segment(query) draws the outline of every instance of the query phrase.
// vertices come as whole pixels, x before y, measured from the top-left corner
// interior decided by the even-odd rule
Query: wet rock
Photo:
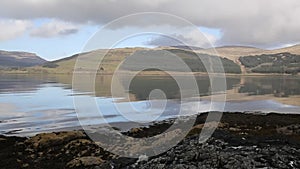
[[[66,168],[76,169],[77,168],[90,168],[96,166],[98,166],[104,163],[104,159],[103,161],[100,157],[96,157],[89,156],[85,157],[76,158],[72,160],[66,164]]]
[[[140,128],[132,128],[130,131],[130,133],[134,134],[135,133],[141,132],[143,130]]]
[[[18,150],[15,145],[20,143],[24,141],[27,138],[14,137],[10,137],[0,136],[0,167],[1,169],[12,168],[20,168],[20,163],[18,163],[17,154]]]
[[[233,127],[231,127],[230,126],[229,131],[237,132],[242,130],[241,129]]]
[[[82,131],[60,132],[40,134],[30,138],[10,137],[0,136],[0,168],[29,168],[58,169],[63,168],[112,169],[129,169],[133,168],[140,169],[160,169],[187,168],[191,169],[198,168],[300,168],[300,139],[299,132],[300,116],[290,115],[280,115],[274,114],[261,116],[245,114],[228,113],[223,115],[222,122],[218,124],[218,129],[214,132],[213,136],[204,143],[199,143],[199,134],[203,128],[206,116],[202,115],[198,116],[195,125],[188,136],[175,146],[167,151],[154,157],[142,156],[138,159],[119,157],[118,156],[106,151],[87,137]],[[122,134],[134,137],[149,137],[163,132],[172,124],[172,120],[157,123],[148,127],[136,128]],[[213,126],[216,124],[212,123],[207,126]]]
[[[68,142],[72,140],[81,138],[85,137],[85,134],[83,132],[79,131],[69,131],[67,132],[61,132],[49,133],[45,133],[39,134],[25,141],[25,144],[30,145],[34,148],[39,148],[41,149],[62,144]]]
[[[286,135],[291,135],[296,134],[300,135],[300,124],[292,124],[294,125],[283,126],[285,127],[280,127],[276,129],[278,133]]]
[[[30,167],[28,168],[52,168],[50,169],[59,168],[65,168],[66,164],[71,161],[76,162],[76,160],[82,163],[87,161],[93,158],[82,158],[85,157],[96,157],[102,160],[112,159],[112,154],[105,151],[100,147],[92,141],[81,131],[71,131],[69,132],[60,132],[40,134],[37,135],[28,139],[24,142],[25,146],[24,151],[22,151],[22,154],[18,155],[21,164],[25,164],[28,163]],[[96,162],[100,162],[97,159]],[[22,150],[22,148],[18,149]]]
[[[223,130],[218,130],[215,135],[203,144],[197,143],[197,137],[190,137],[184,140],[175,147],[157,157],[152,158],[146,162],[138,163],[129,167],[130,168],[142,168],[146,169],[159,168],[162,166],[165,168],[265,168],[263,167],[272,168],[292,168],[290,167],[296,168],[300,167],[299,163],[296,159],[300,160],[300,154],[297,155],[296,152],[300,152],[299,145],[288,145],[284,142],[274,144],[270,144],[267,146],[254,146],[253,144],[245,143],[242,147],[241,145],[237,146],[231,143],[232,139],[226,139],[232,137],[236,137],[236,134],[232,133],[227,133],[229,137],[220,137],[222,138],[215,137],[223,134]],[[249,143],[253,138],[248,138]],[[267,142],[269,140],[261,140]]]

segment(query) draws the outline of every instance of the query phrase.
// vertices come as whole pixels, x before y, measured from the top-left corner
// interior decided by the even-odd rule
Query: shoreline
[[[274,113],[264,114],[259,114],[255,112],[249,113],[228,112],[223,114],[222,119],[212,137],[206,142],[202,144],[198,143],[199,134],[207,117],[207,113],[198,115],[194,126],[186,137],[177,145],[166,152],[154,157],[150,157],[141,162],[136,159],[123,158],[106,151],[92,141],[87,136],[82,130],[45,133],[38,134],[32,137],[12,137],[0,136],[1,149],[0,156],[0,168],[49,168],[53,169],[60,168],[85,168],[92,169],[99,168],[107,169],[113,167],[117,169],[134,168],[198,168],[228,168],[233,167],[256,168],[270,167],[271,168],[300,168],[300,115],[292,114],[278,114]],[[172,120],[165,120],[165,121],[154,123],[144,127],[134,128],[122,134],[137,138],[150,137],[159,134],[166,130],[172,124]]]
[[[241,76],[245,77],[250,76],[250,77],[255,76],[259,76],[257,77],[264,76],[283,76],[300,77],[299,73],[295,75],[289,74],[283,73],[285,74],[277,73],[229,73],[225,73],[224,71],[224,75],[223,73],[210,73],[213,75],[221,75],[230,76],[228,77],[237,76]],[[73,75],[73,72],[43,72],[42,70],[39,72],[18,71],[13,72],[11,71],[0,70],[0,75],[4,74],[19,75]],[[159,71],[142,71],[144,72],[140,72],[136,75],[141,76],[164,76],[168,75],[167,73]],[[208,72],[181,72],[169,71],[174,75],[178,75],[176,76],[184,75],[203,76],[208,76]],[[96,74],[97,76],[101,75],[105,76],[109,76],[114,75],[115,72],[101,72]],[[134,71],[121,71],[118,73],[123,74],[135,74],[138,72]],[[83,74],[81,75],[88,74],[93,74],[89,72],[76,72],[79,74]]]

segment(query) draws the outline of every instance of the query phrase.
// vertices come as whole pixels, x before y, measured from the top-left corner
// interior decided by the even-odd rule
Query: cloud
[[[191,31],[187,31],[181,34],[171,34],[167,36],[156,36],[151,39],[147,42],[146,41],[146,45],[157,46],[175,46],[182,45],[195,46],[204,48],[208,48],[215,44],[218,38],[210,34],[204,33],[202,34],[198,31],[200,30],[189,30]]]
[[[6,0],[2,0],[0,8],[0,16],[8,18],[19,19],[50,18],[55,18],[76,23],[93,23],[101,25],[122,16],[139,12],[163,12],[173,14],[189,20],[195,25],[200,26],[221,29],[223,37],[219,39],[218,44],[243,44],[261,46],[269,46],[290,43],[300,42],[300,24],[299,20],[300,12],[300,2],[297,0],[290,0],[286,1],[278,0],[221,0],[192,0],[188,1],[168,0],[129,0],[125,1],[109,0],[92,0],[88,1],[74,0],[52,0],[46,1],[30,0],[26,1]],[[134,20],[131,22],[121,23],[120,28],[124,26],[146,26],[153,23]],[[161,20],[160,24],[164,24],[165,20]]]
[[[53,20],[51,21],[46,23],[37,28],[33,29],[30,34],[31,36],[45,38],[49,38],[54,37],[67,35],[74,34],[78,32],[78,26],[77,26],[73,24],[72,23],[55,20]]]
[[[30,21],[22,20],[20,20],[4,19],[0,20],[0,27],[1,31],[0,32],[0,41],[10,40],[18,37],[23,35],[27,30],[31,28],[32,24]]]

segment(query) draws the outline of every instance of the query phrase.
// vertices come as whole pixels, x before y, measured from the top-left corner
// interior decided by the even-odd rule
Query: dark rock
[[[83,132],[79,131],[70,131],[68,132],[49,133],[45,133],[39,134],[25,141],[26,144],[33,147],[34,148],[41,148],[39,149],[47,148],[53,146],[59,145],[70,141],[76,139],[82,138],[85,136]]]
[[[199,143],[198,138],[198,134],[200,133],[207,114],[199,115],[193,128],[187,137],[174,147],[163,153],[153,157],[142,158],[145,160],[120,157],[104,150],[87,137],[85,133],[81,131],[59,132],[43,134],[39,134],[31,138],[11,137],[0,136],[0,168],[32,168],[55,169],[65,168],[110,169],[112,168],[117,169],[161,169],[186,168],[190,169],[201,168],[300,168],[300,139],[299,132],[300,116],[292,115],[278,115],[276,114],[264,115],[242,114],[232,113],[225,113],[218,128],[211,137],[204,143]],[[149,127],[137,128],[123,134],[130,136],[139,138],[152,136],[164,132],[173,122],[173,120],[155,123]],[[214,125],[215,121],[210,124]]]
[[[12,168],[20,168],[20,164],[18,163],[17,154],[18,150],[15,145],[23,142],[26,138],[14,137],[10,137],[0,136],[0,167],[1,169]]]
[[[104,160],[100,159],[102,158],[89,156],[87,157],[82,157],[76,158],[72,160],[66,164],[66,168],[76,169],[85,168],[89,168],[93,167],[98,166],[104,163]]]

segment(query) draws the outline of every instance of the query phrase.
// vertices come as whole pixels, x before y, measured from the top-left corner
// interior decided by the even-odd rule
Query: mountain
[[[195,46],[188,46],[182,45],[179,45],[175,46],[170,46],[173,48],[183,49],[190,50],[202,50],[203,48]]]
[[[126,57],[133,55],[137,56],[146,53],[150,57],[154,56],[161,57],[162,62],[166,62],[164,68],[167,70],[171,70],[175,71],[181,69],[171,64],[170,60],[165,60],[164,53],[171,53],[181,58],[190,68],[194,72],[206,72],[205,67],[209,67],[211,65],[206,65],[204,66],[198,56],[193,52],[189,50],[185,50],[176,48],[155,49],[143,48],[118,48],[118,49],[110,49],[103,59],[98,71],[109,74],[113,72],[123,61],[126,63]],[[90,52],[73,55],[73,56],[48,63],[38,67],[34,67],[31,71],[40,71],[50,73],[64,73],[71,74],[74,70],[74,66],[79,55],[83,59],[88,63],[93,64],[97,63],[99,61],[97,55],[99,55],[106,50],[96,50]],[[241,73],[240,66],[232,61],[228,59],[224,58],[220,58],[221,62],[223,63],[225,72],[230,73]],[[140,62],[131,59],[127,64],[127,67],[119,67],[126,71],[133,71],[140,70],[141,68]],[[215,59],[219,57],[206,54],[199,54],[200,58],[206,60]],[[90,68],[83,68],[79,66],[77,71],[85,71]],[[147,64],[146,60],[143,61]]]
[[[222,47],[211,48],[199,50],[197,50],[197,52],[202,53],[213,55],[218,55],[216,56],[224,57],[233,61],[235,61],[241,56],[246,56],[254,54],[258,54],[266,52],[266,50],[253,47],[243,46],[220,46]]]
[[[229,59],[234,61],[238,60],[239,57],[246,56],[252,56],[266,54],[288,53],[289,53],[297,55],[300,55],[300,44],[298,45],[296,45],[288,47],[270,50],[257,48],[256,47],[246,46],[223,46],[214,48],[210,48],[206,49],[196,50],[197,52],[202,53],[210,54],[228,58]]]
[[[250,73],[278,73],[282,72],[289,73],[294,73],[299,71],[295,68],[299,65],[298,56],[296,55],[300,55],[300,45],[297,45],[289,47],[280,49],[270,50],[263,49],[247,46],[223,46],[214,48],[204,49],[192,47],[193,51],[205,58],[213,56],[219,56],[224,67],[225,72],[230,73],[241,73],[245,74]],[[135,51],[151,51],[146,53],[150,55],[155,55],[153,51],[158,51],[163,50],[171,52],[176,55],[180,57],[191,67],[192,71],[197,72],[197,71],[202,72],[204,71],[203,66],[196,58],[192,51],[191,52],[191,47],[183,46],[170,46],[168,47],[160,47],[152,49],[144,48],[124,48],[114,49],[110,50],[104,60],[101,66],[105,72],[110,72],[114,70],[119,64],[123,60],[128,56],[132,55]],[[59,65],[58,70],[62,72],[68,71],[69,74],[73,69],[76,59],[78,55],[74,55],[74,56],[54,62],[55,64]],[[260,59],[263,58],[269,57],[272,58],[278,58],[277,61],[273,59],[267,61],[261,65],[255,65],[258,67],[250,67],[246,63],[247,59],[255,62]],[[282,63],[285,63],[285,71],[281,71],[281,68],[271,69],[266,67],[267,64],[274,67],[279,64],[278,60],[282,60]],[[91,52],[93,56],[102,51],[98,50]],[[131,68],[135,68],[136,64],[132,63]],[[281,59],[282,54],[287,57]],[[52,71],[50,68],[46,71]],[[290,58],[291,56],[291,60],[286,60]]]
[[[294,45],[294,46],[277,49],[270,50],[257,48],[256,47],[242,46],[224,46],[213,48],[208,49],[196,50],[197,52],[206,54],[215,55],[232,60],[234,62],[240,66],[243,74],[248,73],[277,73],[279,72],[277,68],[275,69],[266,68],[266,66],[259,66],[259,68],[251,68],[251,69],[245,65],[245,62],[241,63],[241,60],[245,61],[245,60],[239,58],[245,57],[249,60],[253,61],[253,62],[263,56],[264,57],[273,57],[280,54],[285,53],[289,56],[292,55],[294,58],[294,55],[300,55],[300,45]],[[281,71],[283,72],[290,73],[294,73],[296,69],[292,68],[291,70],[285,71]],[[293,68],[295,64],[299,64],[298,61],[297,63],[293,63]],[[250,60],[251,57],[256,57],[251,59]],[[292,65],[286,65],[288,67]],[[269,65],[273,65],[271,64],[269,63]],[[266,64],[268,63],[263,63]]]
[[[86,60],[88,60],[93,63],[97,63],[99,58],[95,57],[89,57],[91,56],[95,56],[107,51],[104,49],[100,49],[94,51],[83,53],[76,54],[69,57],[50,62],[46,64],[39,66],[34,67],[33,69],[29,70],[30,71],[36,72],[37,71],[41,71],[49,73],[56,73],[69,74],[73,73],[75,64],[78,57],[79,56],[82,58],[86,58]],[[105,56],[102,62],[102,65],[100,65],[105,72],[112,72],[120,63],[122,61],[128,56],[138,50],[142,50],[145,48],[115,48],[117,49],[112,49],[108,51],[108,52]],[[88,59],[91,58],[93,59]]]
[[[201,59],[212,59],[219,57],[224,67],[225,72],[230,73],[240,73],[244,74],[253,73],[287,73],[296,74],[300,71],[299,67],[300,63],[299,56],[300,58],[300,45],[293,46],[279,49],[269,50],[246,46],[227,46],[205,49],[194,47],[192,52],[191,47],[181,46],[149,48],[143,48],[139,47],[133,48],[120,48],[110,49],[102,61],[98,71],[104,74],[111,74],[127,57],[138,53],[135,52],[147,53],[150,57],[154,55],[162,54],[162,51],[170,52],[180,57],[185,63],[189,65],[193,72],[201,72],[205,71],[203,66],[194,52],[201,56]],[[19,65],[24,66],[30,66],[35,64],[38,66],[20,69],[25,73],[51,73],[72,74],[74,70],[74,66],[79,55],[83,57],[80,58],[87,61],[87,65],[98,63],[100,54],[107,51],[104,48],[99,50],[92,51],[85,53],[79,53],[66,58],[50,62],[48,62],[31,53],[19,52],[10,52],[0,51],[0,66],[11,66]],[[138,62],[132,62],[131,65],[126,70],[134,69],[135,70],[139,68]],[[166,62],[166,68],[172,68],[176,69],[176,67],[169,62]],[[81,71],[87,70],[86,68],[80,67],[76,67]],[[255,62],[255,65],[250,64]]]
[[[0,67],[27,67],[41,65],[47,62],[47,61],[41,58],[40,57],[33,53],[24,52],[12,51],[6,51],[0,50]]]
[[[273,55],[275,53],[285,53],[287,52],[293,54],[300,55],[300,44],[292,46],[279,49],[272,50]]]
[[[206,54],[197,54],[194,52],[189,50],[173,49],[165,49],[161,50],[141,50],[134,52],[131,56],[135,59],[124,60],[122,66],[121,64],[120,69],[135,71],[144,70],[144,63],[148,65],[154,65],[150,70],[157,70],[153,68],[159,65],[160,69],[165,70],[177,72],[186,72],[186,68],[183,66],[178,66],[178,64],[181,65],[182,63],[179,64],[178,60],[173,57],[174,56],[178,57],[189,67],[190,71],[195,72],[207,72],[207,69],[211,69],[219,73],[224,71],[215,67],[214,63],[218,63],[217,62],[219,58],[223,66],[225,72],[230,73],[241,73],[240,66],[228,59]],[[151,62],[156,61],[155,64]],[[160,62],[160,64],[157,63]]]
[[[290,54],[292,53],[284,52],[286,53],[266,54],[259,55],[253,56],[244,56],[239,58],[240,63],[244,65],[248,72],[259,73],[279,73],[296,74],[300,72],[300,55]]]

